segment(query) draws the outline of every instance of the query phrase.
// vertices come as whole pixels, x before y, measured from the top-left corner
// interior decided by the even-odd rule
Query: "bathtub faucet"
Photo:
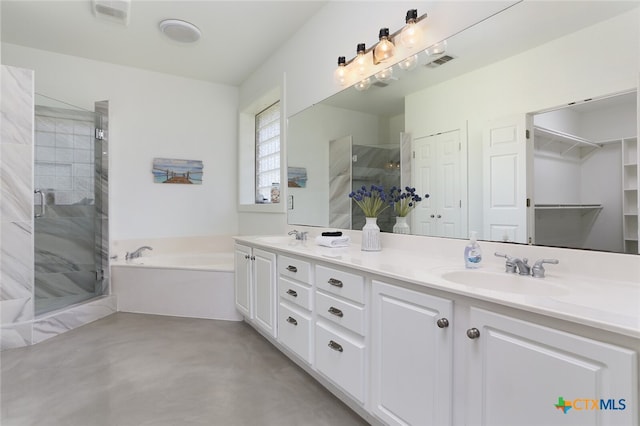
[[[146,246],[142,246],[136,250],[131,253],[127,252],[124,259],[128,260],[137,258],[141,257],[143,251],[146,250],[153,250],[152,247]]]

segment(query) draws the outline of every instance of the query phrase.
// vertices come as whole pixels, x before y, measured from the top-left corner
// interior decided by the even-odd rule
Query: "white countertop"
[[[314,240],[300,241],[284,236],[243,236],[234,238],[237,242],[272,250],[285,254],[298,255],[395,279],[434,289],[500,304],[506,306],[578,323],[640,339],[640,283],[635,282],[604,279],[559,272],[550,265],[545,278],[512,275],[504,272],[504,261],[485,262],[478,270],[465,270],[462,260],[462,252],[459,257],[434,254],[432,249],[428,255],[419,250],[390,247],[378,252],[361,251],[359,243],[351,243],[349,247],[331,248],[317,245]],[[501,290],[451,281],[443,277],[446,272],[465,271],[461,275],[478,274],[478,282],[489,276],[517,285],[522,281],[523,287],[536,290],[522,293],[517,290]],[[539,285],[544,290],[538,291],[534,286]]]

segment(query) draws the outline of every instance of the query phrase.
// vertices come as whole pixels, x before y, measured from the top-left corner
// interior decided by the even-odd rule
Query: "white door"
[[[413,141],[412,181],[418,193],[422,196],[426,193],[430,193],[430,198],[422,201],[412,214],[412,228],[414,234],[444,237],[465,237],[462,214],[461,147],[460,129],[428,136],[417,138]]]
[[[533,226],[533,220],[529,220],[529,214],[533,219],[533,204],[531,191],[533,179],[533,141],[527,139],[531,119],[525,114],[490,121],[485,128],[483,138],[483,200],[484,214],[483,239],[524,243],[530,243],[529,238],[528,222]]]
[[[470,326],[478,330],[479,336],[472,340],[464,337],[468,352],[468,400],[467,425],[506,426],[555,426],[605,426],[638,424],[638,407],[631,406],[637,399],[637,354],[633,351],[472,307],[470,311]],[[602,409],[600,399],[605,401],[607,409]]]
[[[276,258],[274,254],[269,252],[254,248],[253,253],[254,258],[253,263],[254,268],[253,273],[254,283],[253,287],[255,295],[254,300],[255,305],[254,316],[256,324],[272,336],[276,337],[277,333],[276,320],[276,263]]]
[[[252,265],[251,258],[251,248],[241,245],[235,245],[234,253],[235,261],[235,305],[238,311],[244,316],[249,319],[252,319],[251,302],[250,296],[251,294],[251,269]]]
[[[372,329],[372,384],[373,412],[389,425],[442,426],[452,424],[452,391],[453,327],[447,323],[452,320],[452,305],[451,301],[380,282],[373,280],[372,285],[373,294]]]

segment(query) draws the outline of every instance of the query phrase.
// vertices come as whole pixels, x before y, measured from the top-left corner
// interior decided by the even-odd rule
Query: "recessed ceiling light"
[[[201,33],[198,27],[186,21],[175,19],[167,19],[160,22],[159,25],[160,30],[171,39],[175,41],[186,43],[194,42],[200,39]]]

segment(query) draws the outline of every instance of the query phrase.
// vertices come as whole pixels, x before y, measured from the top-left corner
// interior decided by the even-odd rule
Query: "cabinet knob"
[[[469,328],[466,333],[468,338],[472,339],[476,339],[480,337],[480,331],[476,328]]]
[[[286,269],[291,272],[296,273],[297,271],[297,267],[290,265],[286,267]]]
[[[447,318],[441,318],[437,320],[437,326],[440,328],[446,328],[449,326],[449,322]]]
[[[435,216],[436,215],[432,214],[431,213],[430,218],[435,218]]]
[[[296,319],[295,319],[290,316],[285,320],[289,323],[295,326],[297,326],[298,323]]]
[[[343,287],[343,285],[342,281],[332,278],[331,277],[328,281],[329,284],[336,287]]]
[[[253,256],[250,256],[251,261],[252,260],[255,260],[256,259],[255,256],[251,255]]]
[[[328,347],[334,350],[339,352],[343,352],[343,348],[342,345],[339,344],[332,340],[330,340],[328,344]]]
[[[244,258],[248,260],[249,258],[250,260],[250,255],[246,254],[245,254]]]
[[[437,217],[438,219],[442,218],[442,215],[438,214]]]

